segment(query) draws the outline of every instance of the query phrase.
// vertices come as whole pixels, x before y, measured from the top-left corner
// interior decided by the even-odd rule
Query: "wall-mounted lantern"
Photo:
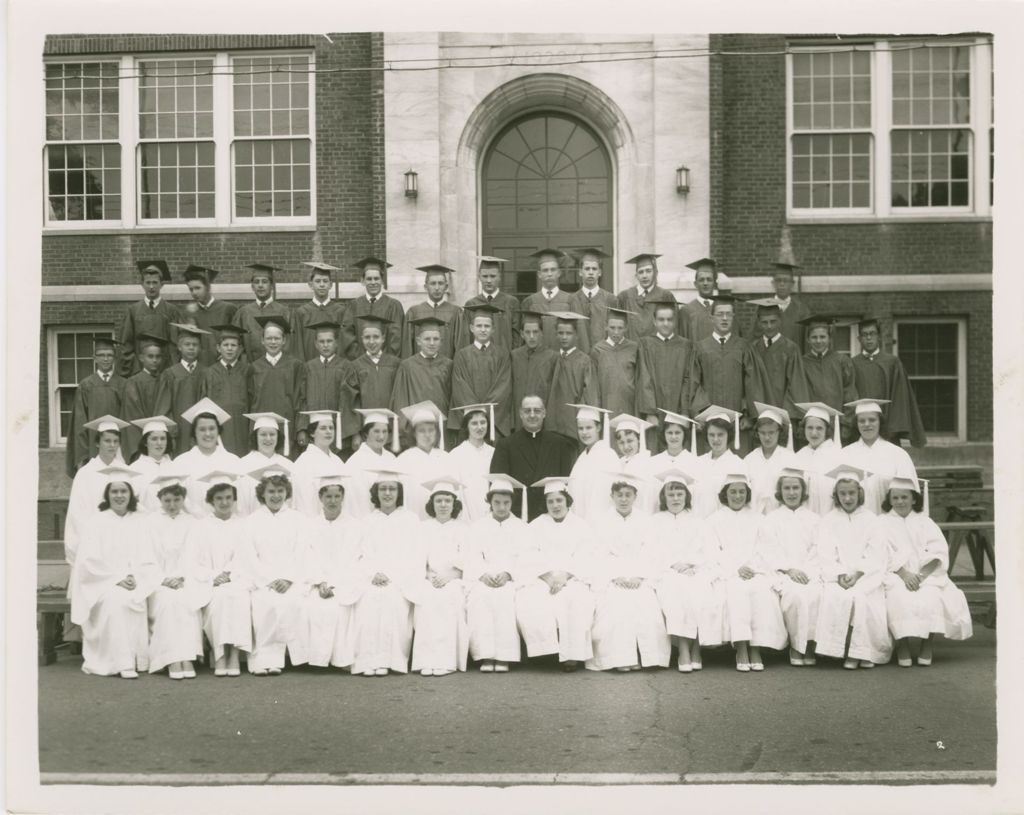
[[[687,195],[690,190],[690,171],[688,167],[681,165],[676,168],[676,189],[678,194],[683,195]]]
[[[415,199],[418,197],[418,175],[414,170],[410,169],[404,173],[405,179],[405,197]]]

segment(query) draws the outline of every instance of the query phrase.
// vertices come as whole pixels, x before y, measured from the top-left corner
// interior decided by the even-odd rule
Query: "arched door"
[[[614,257],[612,167],[608,152],[593,130],[578,118],[559,112],[532,113],[509,123],[492,142],[482,163],[482,254],[507,258],[502,289],[521,298],[537,290],[536,263],[529,255],[546,246],[568,251],[594,246]],[[574,261],[565,260],[561,289],[574,292],[579,286]],[[601,285],[608,290],[615,288],[610,260],[604,263]]]

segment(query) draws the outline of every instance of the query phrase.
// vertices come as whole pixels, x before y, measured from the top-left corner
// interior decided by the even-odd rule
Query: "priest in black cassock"
[[[414,320],[424,317],[433,316],[441,321],[441,345],[438,354],[449,359],[454,359],[455,351],[459,346],[458,333],[461,327],[461,309],[447,299],[450,288],[450,276],[455,270],[440,264],[430,264],[416,269],[424,273],[424,288],[427,294],[427,300],[412,306],[405,315],[405,325],[402,342],[402,358],[413,356],[418,350]]]
[[[356,262],[354,266],[362,270],[362,284],[366,292],[349,303],[341,322],[339,353],[353,360],[362,353],[357,333],[359,329],[359,319],[368,315],[386,318],[387,322],[382,324],[385,330],[384,350],[393,355],[401,357],[401,344],[404,325],[404,309],[399,301],[389,296],[384,290],[386,283],[386,270],[392,266],[383,259],[370,256]]]
[[[500,309],[486,302],[466,308],[474,338],[472,343],[457,350],[452,368],[451,401],[453,405],[468,405],[494,403],[494,432],[503,437],[511,432],[512,373],[510,352],[505,348],[499,347],[492,339],[495,318],[502,313]],[[448,415],[448,428],[450,432],[459,433],[461,417],[451,410]]]
[[[451,393],[452,360],[440,355],[442,319],[428,315],[414,320],[418,350],[416,354],[402,361],[396,374],[391,401],[391,410],[400,415],[403,408],[423,402],[430,401],[446,416],[449,412]],[[402,421],[404,448],[412,445],[411,430],[407,421]],[[445,449],[451,449],[454,436],[448,436]]]
[[[682,307],[680,312],[679,333],[694,344],[711,335],[714,328],[711,312],[717,281],[716,261],[708,257],[704,257],[685,265],[694,271],[694,284],[698,295]]]
[[[120,353],[117,369],[120,376],[125,379],[140,371],[138,338],[142,335],[159,336],[173,338],[174,334],[170,324],[180,320],[179,308],[162,297],[161,293],[163,285],[172,279],[168,265],[164,260],[145,260],[136,262],[145,298],[130,305],[124,314],[117,337]],[[169,367],[177,358],[172,354],[162,361],[161,368]]]
[[[696,359],[697,346],[677,333],[677,310],[675,298],[668,299],[655,305],[655,334],[640,339],[638,387],[637,403],[640,416],[654,426],[647,433],[648,448],[656,455],[660,451],[662,434],[657,431],[661,420],[660,411],[667,411],[689,418],[697,378]]]
[[[608,411],[613,416],[623,413],[634,414],[637,410],[637,389],[640,360],[640,347],[637,342],[626,338],[627,323],[630,313],[616,307],[608,307],[605,328],[606,337],[592,347],[590,354],[593,365],[593,392],[596,406]]]
[[[502,266],[507,260],[492,256],[479,256],[478,278],[480,293],[466,301],[459,321],[457,340],[459,347],[470,344],[473,340],[467,318],[475,305],[486,304],[496,307],[501,312],[494,315],[494,328],[491,340],[498,346],[504,348],[510,352],[521,345],[519,314],[519,302],[517,298],[500,290],[502,275]]]
[[[577,444],[564,436],[544,429],[546,410],[542,398],[528,394],[519,405],[519,429],[508,437],[497,439],[489,472],[506,474],[526,484],[533,484],[542,478],[554,476],[569,477],[576,457]],[[532,520],[546,511],[543,487],[529,487],[527,491],[528,520]],[[521,492],[515,491],[512,512],[518,516],[521,511]]]
[[[276,299],[275,273],[284,270],[269,264],[255,262],[246,266],[251,272],[250,283],[255,299],[238,307],[232,320],[232,324],[243,329],[244,355],[247,361],[251,362],[265,353],[262,341],[263,329],[256,320],[257,316],[273,315],[282,317],[291,324],[291,309]],[[239,425],[248,426],[248,421],[239,421]],[[218,399],[213,400],[219,404]]]
[[[570,307],[570,295],[559,288],[562,270],[560,263],[565,254],[559,249],[545,248],[529,255],[537,260],[538,268],[537,276],[540,287],[539,291],[526,297],[522,304],[522,311],[531,311],[542,315],[543,345],[552,350],[558,350],[558,343],[555,331],[555,319],[547,314],[557,311],[568,311]]]
[[[654,308],[656,303],[674,300],[673,294],[657,285],[658,270],[657,260],[661,255],[649,252],[639,254],[625,261],[635,266],[635,285],[620,292],[617,298],[619,308],[632,312],[636,315],[627,324],[627,338],[635,340],[655,333],[654,316]]]
[[[543,316],[537,312],[524,311],[520,312],[522,344],[511,353],[512,373],[512,396],[514,405],[520,405],[526,395],[538,395],[546,404],[549,398],[550,388],[558,353],[543,344]],[[515,411],[513,418],[513,426],[518,428],[519,412]]]
[[[244,456],[250,451],[249,424],[244,415],[249,411],[248,371],[249,365],[246,359],[243,344],[245,329],[236,325],[227,324],[212,326],[217,335],[217,348],[219,356],[218,361],[200,371],[200,398],[209,398],[230,415],[231,420],[223,424],[220,437],[226,449],[234,455]]]
[[[579,349],[588,354],[596,344],[606,339],[606,322],[610,309],[618,306],[618,300],[615,294],[600,287],[603,260],[610,257],[600,249],[591,247],[571,253],[579,267],[580,288],[575,292],[571,293],[569,310],[587,317],[588,321],[581,325],[578,341]]]
[[[119,344],[116,340],[105,336],[93,336],[95,371],[79,382],[75,394],[67,436],[66,453],[66,471],[69,478],[73,478],[78,468],[96,455],[98,447],[98,433],[85,427],[86,423],[107,415],[121,417],[126,380],[116,373],[116,349]]]

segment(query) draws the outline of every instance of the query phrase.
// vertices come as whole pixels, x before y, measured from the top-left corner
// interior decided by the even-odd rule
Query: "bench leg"
[[[984,551],[979,540],[979,536],[977,532],[972,530],[967,532],[966,537],[966,542],[977,580],[982,580],[984,577]]]
[[[57,634],[56,627],[60,616],[52,613],[42,613],[38,622],[39,648],[38,661],[40,666],[50,665],[56,661],[56,647]]]
[[[949,532],[949,561],[948,574],[952,577],[956,563],[957,557],[963,542],[963,532],[960,530],[954,530]]]
[[[978,537],[980,546],[982,549],[984,554],[987,554],[994,576],[996,567],[994,545],[983,532],[978,532]],[[982,566],[984,563],[984,556],[982,556]]]

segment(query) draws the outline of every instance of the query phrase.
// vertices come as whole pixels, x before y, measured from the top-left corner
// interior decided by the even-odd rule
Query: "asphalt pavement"
[[[996,759],[995,632],[978,624],[971,641],[938,643],[932,668],[901,669],[893,665],[846,672],[833,660],[821,659],[816,667],[792,668],[781,654],[770,656],[763,674],[738,674],[730,649],[705,650],[704,671],[686,676],[672,669],[628,673],[562,672],[547,659],[514,666],[509,674],[466,673],[435,678],[394,675],[376,680],[325,669],[293,668],[278,677],[215,678],[203,669],[196,680],[172,681],[160,674],[133,681],[84,675],[79,657],[65,656],[39,671],[40,768],[43,773],[748,773],[767,772],[994,771]]]

